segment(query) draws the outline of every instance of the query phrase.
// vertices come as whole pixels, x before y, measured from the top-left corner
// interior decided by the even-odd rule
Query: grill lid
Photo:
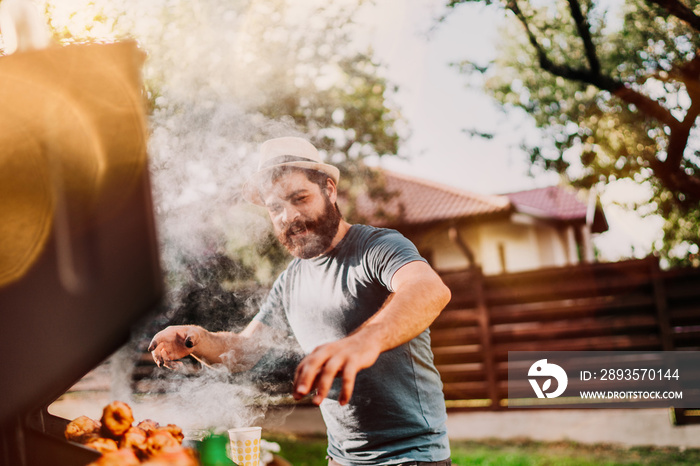
[[[4,363],[6,382],[0,385],[0,426],[33,409],[49,404],[85,374],[126,342],[133,324],[160,301],[162,289],[146,154],[146,130],[140,75],[143,54],[133,42],[110,44],[75,45],[21,53],[0,58],[0,157],[0,336],[6,355]]]

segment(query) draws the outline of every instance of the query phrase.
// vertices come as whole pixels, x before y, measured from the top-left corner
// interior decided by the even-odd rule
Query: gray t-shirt
[[[434,365],[428,329],[412,340],[380,355],[376,363],[358,374],[351,401],[343,407],[337,401],[341,379],[336,379],[328,398],[320,405],[328,433],[328,455],[339,463],[347,465],[391,464],[412,461],[439,461],[449,458],[450,453],[445,424],[446,412],[440,377]],[[320,345],[343,338],[377,312],[391,293],[391,279],[399,268],[412,261],[424,261],[410,241],[396,231],[354,224],[338,245],[327,254],[308,260],[295,259],[279,277],[255,319],[270,326],[285,330],[294,335],[307,354]]]

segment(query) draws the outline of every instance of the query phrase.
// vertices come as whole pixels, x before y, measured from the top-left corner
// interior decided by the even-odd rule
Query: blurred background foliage
[[[218,327],[236,325],[236,318],[226,318],[230,314],[250,316],[261,295],[291,259],[275,239],[263,209],[248,205],[240,197],[240,185],[257,166],[257,145],[268,138],[289,135],[307,136],[322,152],[323,157],[341,169],[340,190],[345,201],[342,205],[345,216],[351,221],[356,219],[352,201],[361,191],[383,192],[382,182],[366,164],[364,159],[397,155],[402,125],[399,109],[392,103],[392,89],[370,49],[352,41],[353,17],[363,2],[354,0],[337,2],[296,2],[289,0],[214,0],[201,3],[183,0],[46,0],[41,3],[55,39],[59,44],[104,43],[135,39],[147,56],[143,69],[144,92],[150,132],[149,151],[164,268],[167,274],[169,316],[176,321],[211,322],[213,316],[226,321],[212,324]]]
[[[665,221],[663,239],[653,247],[669,264],[700,266],[700,152],[697,123],[700,112],[700,3],[680,0],[556,0],[541,2],[522,0],[451,0],[445,4],[450,8],[459,8],[461,4],[480,2],[502,11],[507,20],[501,34],[498,56],[492,63],[461,62],[456,64],[461,73],[483,75],[483,89],[508,110],[518,109],[530,115],[541,132],[537,140],[523,141],[522,149],[529,154],[531,166],[559,173],[570,184],[578,188],[603,190],[608,183],[625,179],[648,188],[648,198],[625,206],[643,215],[660,215]]]

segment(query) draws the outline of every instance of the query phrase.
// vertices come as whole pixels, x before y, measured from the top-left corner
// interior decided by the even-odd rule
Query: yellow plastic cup
[[[233,461],[240,466],[259,466],[261,452],[260,447],[261,433],[262,427],[247,427],[243,428],[229,429],[228,431],[230,442],[230,456]]]

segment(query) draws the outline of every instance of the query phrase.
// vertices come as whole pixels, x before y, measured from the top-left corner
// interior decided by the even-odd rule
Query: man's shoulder
[[[357,227],[343,251],[340,255],[360,257],[364,260],[377,261],[384,262],[390,258],[411,257],[418,255],[416,247],[412,241],[396,230],[384,228],[380,228],[367,225],[354,225],[353,228]]]
[[[379,240],[393,237],[398,238],[405,238],[401,233],[394,229],[384,228],[363,224],[353,224],[350,230],[352,234],[351,239],[368,241]]]
[[[388,250],[410,248],[415,248],[413,242],[397,230],[386,228],[382,228],[366,225],[357,225],[359,228],[356,237],[356,241],[359,247],[364,250],[377,249],[384,250]]]

